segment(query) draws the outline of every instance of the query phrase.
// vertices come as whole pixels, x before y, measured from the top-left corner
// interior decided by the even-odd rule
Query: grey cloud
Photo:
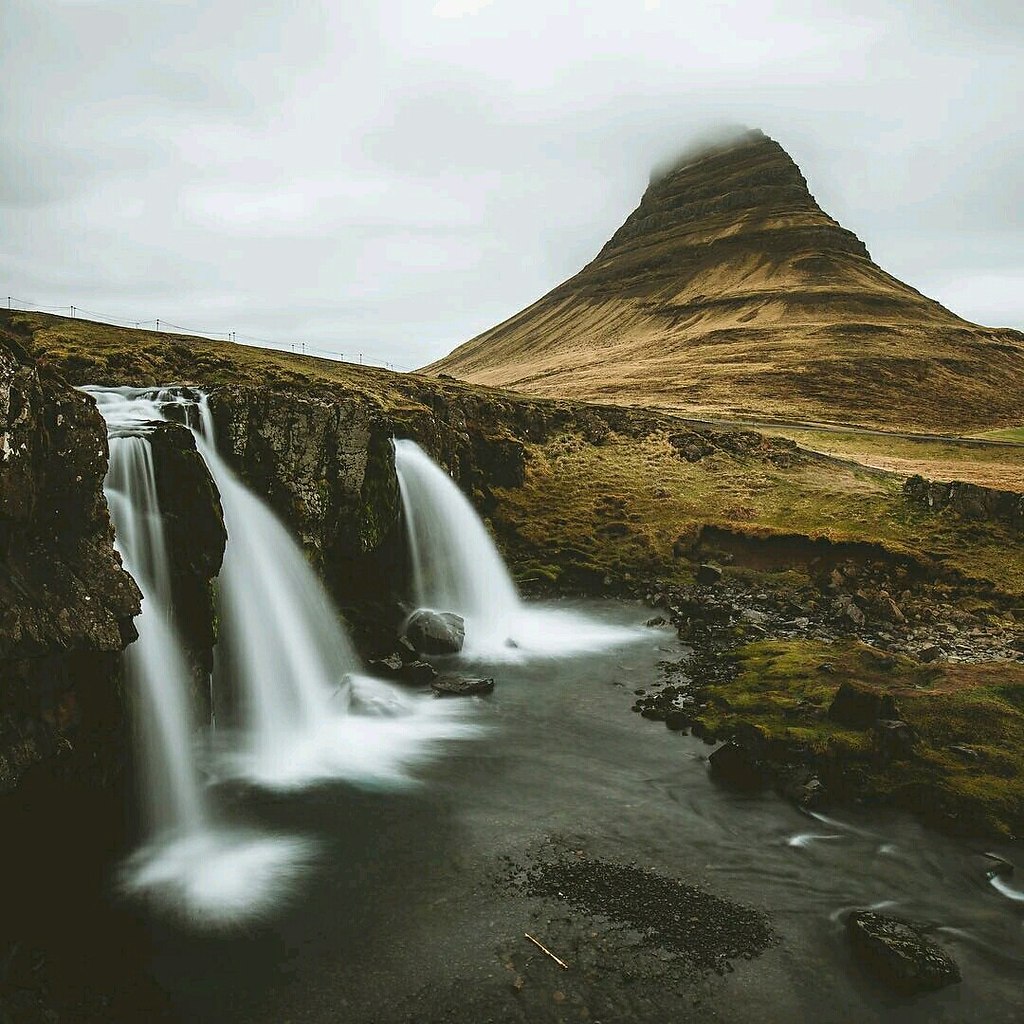
[[[729,123],[762,128],[794,154],[821,205],[858,234],[885,267],[974,319],[1024,325],[1024,268],[1020,256],[1024,145],[1016,128],[1024,22],[1018,5],[995,0],[957,5],[954,16],[935,5],[749,0],[734,5],[626,2],[498,1],[465,18],[432,18],[430,0],[304,5],[268,0],[254,7],[215,2],[12,2],[2,45],[5,77],[0,164],[0,275],[12,295],[280,340],[299,339],[406,365],[422,364],[521,307],[587,262],[635,205],[655,165],[677,156],[696,135]]]

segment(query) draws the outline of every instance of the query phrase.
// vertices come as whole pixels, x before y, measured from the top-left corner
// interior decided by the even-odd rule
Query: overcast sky
[[[859,235],[883,267],[972,320],[1024,328],[1024,59],[1024,6],[1017,0],[930,2],[715,0],[380,0],[214,2],[4,0],[0,167],[0,292],[47,305],[72,305],[137,321],[156,317],[182,325],[315,346],[409,367],[422,365],[529,303],[587,262],[640,199],[651,168],[709,126],[724,123],[761,127],[794,155],[822,207]]]

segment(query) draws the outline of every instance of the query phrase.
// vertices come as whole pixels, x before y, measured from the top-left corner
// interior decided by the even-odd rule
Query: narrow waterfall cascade
[[[495,544],[477,512],[449,475],[413,440],[397,439],[394,448],[410,555],[413,600],[417,607],[456,613],[466,620],[466,635],[463,655],[470,659],[493,661],[519,661],[529,657],[553,657],[615,646],[637,640],[642,630],[599,623],[582,614],[541,603],[524,604]]]
[[[489,637],[499,635],[503,643],[508,637],[509,624],[521,613],[521,602],[514,583],[488,531],[468,500],[444,471],[412,440],[396,440],[396,461],[411,557],[413,596],[417,606],[456,612],[473,623],[474,631]]]
[[[89,388],[108,426],[110,456],[105,491],[115,529],[117,549],[143,594],[142,612],[135,621],[139,638],[124,651],[124,673],[135,717],[140,786],[148,838],[126,865],[122,881],[126,890],[150,895],[195,919],[223,922],[262,912],[288,888],[309,851],[304,841],[230,829],[216,823],[197,765],[194,747],[195,731],[189,704],[190,676],[173,618],[170,564],[156,484],[152,447],[145,433],[149,425],[162,418],[158,405],[145,394]]]

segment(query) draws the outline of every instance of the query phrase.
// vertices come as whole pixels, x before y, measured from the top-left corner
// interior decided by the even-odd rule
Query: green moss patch
[[[973,829],[1005,835],[1024,833],[1024,667],[1005,663],[962,665],[926,665],[849,640],[826,643],[807,639],[751,643],[735,651],[737,670],[733,679],[710,687],[708,710],[700,717],[707,730],[720,735],[731,733],[742,724],[753,724],[781,750],[799,750],[822,764],[858,795],[913,809]],[[843,681],[861,682],[896,697],[901,717],[912,726],[916,739],[913,758],[889,762],[879,757],[873,734],[845,728],[829,719],[827,710]]]

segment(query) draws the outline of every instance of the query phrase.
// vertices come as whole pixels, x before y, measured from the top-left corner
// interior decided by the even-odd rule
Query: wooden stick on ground
[[[563,969],[568,970],[569,966],[534,937],[528,933],[524,933],[526,939],[538,947],[544,953],[553,960]]]

